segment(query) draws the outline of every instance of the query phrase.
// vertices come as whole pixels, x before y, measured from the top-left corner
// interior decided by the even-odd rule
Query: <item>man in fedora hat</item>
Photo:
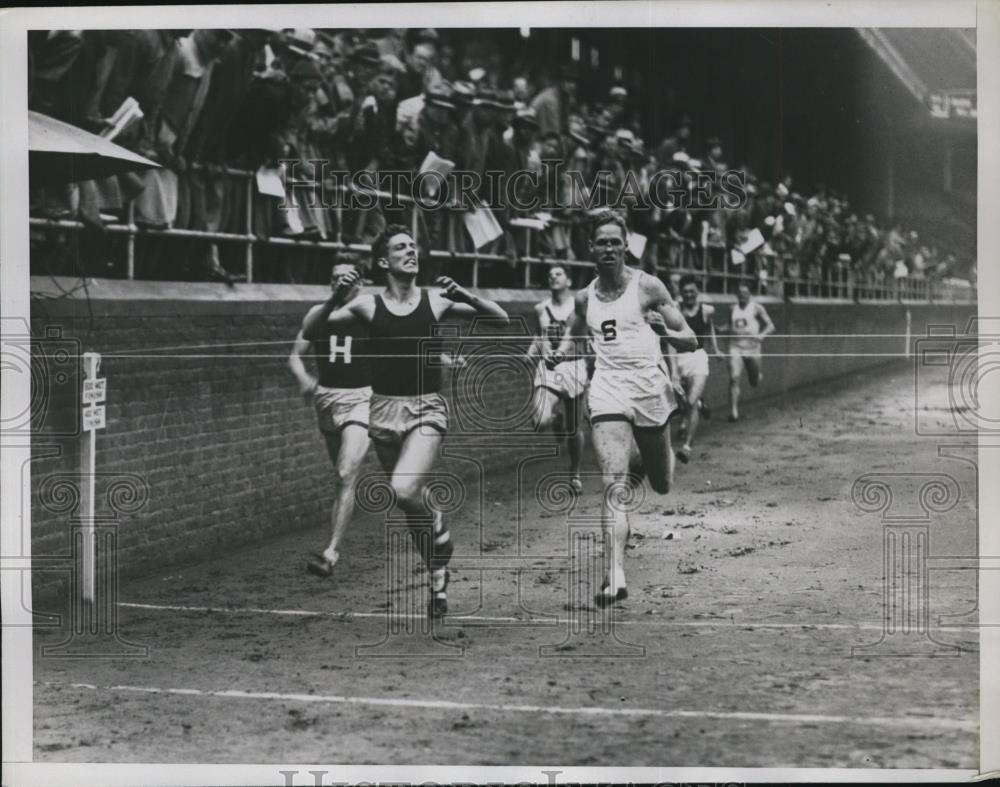
[[[568,133],[568,125],[569,115],[575,104],[578,75],[576,70],[571,64],[564,64],[559,69],[558,80],[540,92],[531,103],[537,114],[541,133],[555,132],[564,135]]]
[[[620,85],[614,85],[609,92],[609,99],[608,104],[605,109],[609,116],[608,119],[609,123],[617,125],[623,122],[626,112],[626,108],[628,97],[628,93],[625,87]]]
[[[517,111],[517,104],[513,90],[505,89],[497,92],[493,105],[496,111],[496,119],[499,126],[504,129],[510,127]]]
[[[423,103],[416,120],[415,156],[418,170],[428,154],[432,152],[444,159],[452,161],[459,170],[464,166],[464,152],[462,146],[463,132],[458,120],[459,115],[458,102],[453,86],[445,81],[427,87],[423,95]],[[429,248],[446,248],[447,221],[448,213],[443,210],[422,211],[423,224],[426,228]],[[441,272],[441,260],[430,256],[421,267],[420,283],[432,282]]]
[[[720,173],[726,170],[726,164],[723,159],[723,149],[721,141],[718,136],[713,136],[708,139],[706,145],[706,159],[705,163],[707,169],[713,169]]]
[[[514,78],[512,85],[513,90],[518,109],[526,108],[534,95],[534,88],[528,76],[526,75],[521,75]]]
[[[429,86],[443,82],[443,78],[436,67],[437,51],[437,46],[434,41],[426,38],[415,43],[405,57],[406,73],[400,80],[399,95],[401,100],[420,94]]]
[[[362,92],[382,65],[381,54],[373,44],[366,42],[353,49],[349,59],[352,80],[355,96]]]
[[[374,41],[375,46],[377,47],[381,54],[390,54],[396,57],[401,61],[405,59],[406,53],[406,36],[409,28],[395,28],[386,30],[386,34],[382,37]]]
[[[688,153],[688,146],[690,142],[692,124],[689,116],[683,114],[673,136],[664,139],[660,144],[657,150],[657,159],[661,162],[670,162],[674,160],[675,154],[679,152]]]
[[[516,112],[511,122],[511,130],[510,143],[514,149],[517,156],[519,169],[533,171],[540,169],[540,160],[537,142],[539,126],[536,111],[529,107],[524,107]]]

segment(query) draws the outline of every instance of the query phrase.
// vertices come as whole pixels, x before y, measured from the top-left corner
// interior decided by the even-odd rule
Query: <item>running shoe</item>
[[[319,553],[313,553],[306,566],[309,573],[322,578],[328,578],[332,576],[334,563],[324,555]]]
[[[450,572],[444,568],[444,577],[442,586],[438,589],[433,589],[434,575],[432,572],[431,580],[432,584],[431,595],[428,608],[428,614],[431,619],[440,619],[444,617],[448,610],[447,595],[447,588],[450,577]]]
[[[609,585],[606,580],[601,588],[602,592],[595,595],[595,603],[599,608],[604,608],[620,601],[625,601],[628,597],[628,592],[626,587],[620,587],[615,595],[605,593]]]

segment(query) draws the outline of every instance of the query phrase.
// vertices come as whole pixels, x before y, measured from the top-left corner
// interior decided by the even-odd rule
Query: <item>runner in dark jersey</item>
[[[713,357],[719,358],[723,357],[719,349],[713,320],[714,306],[699,302],[699,291],[696,278],[689,274],[680,279],[680,310],[686,322],[697,338],[697,349],[691,352],[676,353],[675,364],[686,403],[685,414],[680,427],[680,435],[683,442],[676,452],[678,459],[685,464],[690,460],[695,436],[702,416],[708,418],[709,411],[702,401],[703,394],[709,374],[709,356],[706,348],[711,350]]]
[[[488,316],[506,325],[508,316],[497,304],[474,295],[444,276],[435,280],[440,290],[425,290],[415,284],[419,268],[417,245],[407,227],[390,224],[372,245],[372,261],[386,276],[386,287],[380,295],[360,295],[339,309],[333,298],[308,316],[304,329],[305,336],[322,336],[328,326],[342,326],[357,320],[369,326],[373,391],[368,429],[384,471],[392,474],[391,483],[398,507],[405,513],[414,542],[431,573],[431,596],[428,609],[431,617],[441,617],[447,610],[448,563],[454,547],[440,513],[429,509],[424,499],[425,478],[438,458],[441,442],[448,427],[448,406],[441,395],[440,350],[430,341],[444,316]]]
[[[337,328],[326,326],[309,341],[304,337],[305,319],[289,359],[289,365],[300,386],[301,393],[315,408],[319,427],[334,467],[333,484],[335,496],[331,514],[332,536],[327,548],[307,562],[307,569],[318,576],[329,577],[339,557],[338,548],[353,513],[358,472],[368,448],[369,402],[372,391],[366,326],[360,321]],[[343,304],[353,299],[360,289],[360,277],[355,278],[351,285],[338,287],[341,278],[356,272],[361,264],[355,254],[341,254],[332,268],[331,283],[334,298]],[[307,370],[302,358],[307,356],[313,357],[317,371],[316,378]],[[324,306],[316,305],[306,314],[312,314]]]
[[[586,360],[580,357],[567,360],[548,370],[544,360],[559,348],[569,322],[574,315],[575,303],[566,266],[555,262],[550,268],[548,277],[551,296],[535,306],[538,332],[528,351],[528,358],[540,358],[534,381],[534,421],[536,429],[555,428],[558,421],[557,405],[562,404],[561,432],[567,443],[570,468],[570,483],[578,493],[583,491],[579,473],[584,444],[584,433],[581,427],[579,415],[583,410],[581,405],[588,378]]]

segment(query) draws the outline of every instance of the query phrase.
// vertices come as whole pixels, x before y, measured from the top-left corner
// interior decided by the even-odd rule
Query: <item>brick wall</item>
[[[108,378],[107,425],[97,437],[97,494],[97,513],[108,512],[106,500],[115,478],[128,474],[141,478],[149,498],[138,512],[124,516],[119,527],[119,565],[124,575],[139,575],[158,568],[189,562],[293,529],[313,526],[327,517],[329,463],[310,408],[302,402],[285,362],[305,308],[325,297],[323,287],[267,285],[242,287],[232,291],[210,285],[107,282],[90,289],[90,301],[80,297],[34,302],[31,331],[36,337],[56,328],[62,335],[47,340],[40,367],[51,377],[56,345],[103,354],[101,376]],[[791,335],[767,343],[765,365],[765,381],[747,400],[861,368],[881,366],[892,359],[866,353],[900,353],[904,348],[905,308],[898,304],[872,305],[767,302],[779,334]],[[464,371],[446,374],[446,394],[451,400],[453,428],[449,443],[471,445],[467,453],[489,466],[508,457],[489,433],[529,433],[529,403],[532,369],[518,357],[528,339],[517,334],[529,327],[533,304],[540,294],[521,291],[484,291],[485,296],[501,301],[513,319],[509,338],[465,338],[460,351],[472,360]],[[31,463],[31,543],[34,556],[69,553],[68,513],[54,482],[79,472],[77,377],[71,373],[62,384],[50,383],[37,411]],[[922,335],[928,323],[953,323],[961,333],[971,307],[910,306],[913,334]],[[726,402],[725,366],[714,363],[707,399],[718,408]],[[57,574],[38,573],[34,591],[43,597],[58,588]],[[453,472],[468,472],[469,463],[445,461]],[[729,303],[718,303],[717,324],[725,321]]]

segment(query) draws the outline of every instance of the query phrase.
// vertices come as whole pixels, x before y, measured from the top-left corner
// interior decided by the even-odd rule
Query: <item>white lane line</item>
[[[615,618],[614,625],[625,625],[658,627],[786,629],[851,630],[883,631],[882,623],[787,623],[740,620],[645,620],[637,619],[623,620]],[[325,617],[337,619],[362,618],[388,618],[391,612],[338,612],[289,609],[273,609],[250,607],[217,607],[118,602],[119,607],[157,611],[172,611],[197,613],[256,614],[303,617]],[[535,617],[529,618],[465,615],[448,615],[444,621],[456,621],[494,623],[522,623],[531,625],[556,626],[580,622],[576,619]],[[392,616],[397,619],[424,619],[424,614],[401,614]],[[962,631],[966,629],[958,626],[938,626],[935,631]],[[588,615],[597,613],[588,611]]]
[[[978,732],[979,726],[977,721],[925,716],[875,717],[811,714],[692,710],[672,710],[641,708],[568,707],[512,704],[455,702],[456,701],[271,692],[257,692],[234,690],[207,690],[119,685],[104,687],[83,683],[36,682],[36,685],[102,691],[269,700],[405,708],[562,715],[625,717],[650,717],[684,719],[710,719],[798,724],[847,724],[908,729],[951,730],[974,733]]]
[[[346,619],[351,618],[388,618],[389,610],[381,612],[342,612],[256,608],[257,607],[219,607],[151,604],[123,602],[118,602],[119,607],[153,610],[192,612],[209,612],[231,614],[263,614],[283,616],[312,617],[325,617]],[[445,620],[456,620],[498,622],[518,622],[553,626],[567,622],[551,618],[485,617],[449,615]],[[394,616],[398,619],[423,619],[426,615],[409,614]]]

